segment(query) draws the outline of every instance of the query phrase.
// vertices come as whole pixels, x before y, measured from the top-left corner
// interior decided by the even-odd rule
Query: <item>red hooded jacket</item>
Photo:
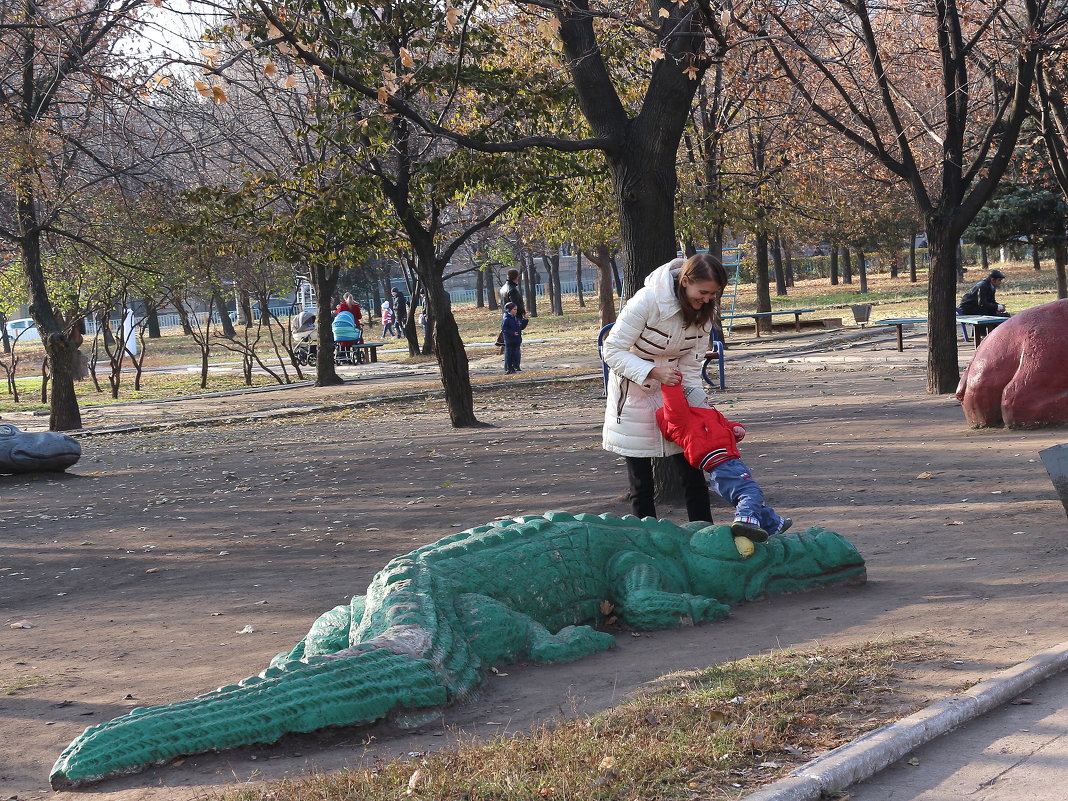
[[[692,466],[709,472],[720,463],[740,457],[736,442],[745,436],[745,428],[741,424],[730,421],[714,408],[691,407],[688,403],[681,385],[670,386],[661,385],[665,405],[655,413],[661,431],[666,438],[683,447],[685,456]]]

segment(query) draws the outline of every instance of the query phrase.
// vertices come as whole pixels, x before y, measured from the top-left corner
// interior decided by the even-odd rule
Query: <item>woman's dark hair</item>
[[[513,268],[508,270],[507,275],[507,280],[514,282],[517,282],[520,276],[520,270]]]
[[[727,272],[719,259],[709,254],[696,254],[685,261],[679,271],[675,283],[675,292],[679,301],[685,327],[696,326],[705,327],[710,321],[717,320],[719,315],[720,298],[728,283]],[[712,302],[705,304],[698,310],[694,309],[686,298],[685,283],[714,280],[720,287],[720,293]]]

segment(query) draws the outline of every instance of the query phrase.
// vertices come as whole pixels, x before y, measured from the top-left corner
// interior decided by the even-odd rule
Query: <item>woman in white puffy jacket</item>
[[[628,473],[632,511],[637,517],[656,516],[651,458],[671,456],[678,460],[679,472],[683,476],[689,520],[712,521],[706,475],[686,462],[680,447],[661,436],[654,414],[663,403],[660,386],[682,384],[690,406],[708,407],[700,370],[720,298],[728,279],[720,260],[705,253],[684,260],[677,259],[656,269],[624,307],[603,345],[603,358],[610,369],[602,447],[625,457]]]

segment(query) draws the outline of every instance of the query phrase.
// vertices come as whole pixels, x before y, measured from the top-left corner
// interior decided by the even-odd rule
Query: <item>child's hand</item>
[[[746,434],[745,428],[739,425],[735,425],[732,430],[735,438],[738,443],[743,440]]]

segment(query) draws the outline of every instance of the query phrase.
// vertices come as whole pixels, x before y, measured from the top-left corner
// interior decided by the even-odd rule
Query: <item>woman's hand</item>
[[[660,366],[652,369],[647,376],[647,379],[653,379],[667,386],[673,386],[682,383],[682,374],[672,367]]]

